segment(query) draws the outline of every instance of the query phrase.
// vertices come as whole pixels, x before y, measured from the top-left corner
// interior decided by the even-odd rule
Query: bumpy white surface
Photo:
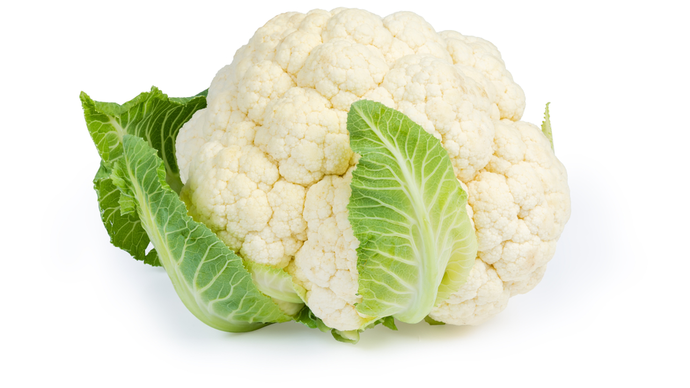
[[[401,111],[442,141],[450,156],[458,179],[467,187],[480,250],[467,284],[430,313],[433,319],[453,324],[477,324],[504,309],[510,296],[529,291],[541,280],[570,212],[566,171],[550,149],[550,145],[537,126],[519,121],[525,107],[525,95],[505,67],[497,48],[487,41],[450,31],[438,33],[419,16],[405,11],[382,18],[360,9],[280,14],[257,31],[248,44],[238,50],[232,63],[219,71],[209,89],[207,108],[196,113],[178,134],[177,155],[185,187],[182,194],[193,216],[211,227],[229,246],[249,260],[285,268],[307,289],[307,304],[328,326],[342,330],[358,329],[367,319],[356,312],[357,292],[356,250],[357,244],[347,218],[350,172],[357,160],[349,146],[346,118],[350,104],[360,99],[374,100]]]

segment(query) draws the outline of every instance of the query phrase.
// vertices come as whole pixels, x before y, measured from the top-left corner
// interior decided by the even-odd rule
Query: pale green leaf
[[[335,329],[331,331],[333,336],[337,341],[346,343],[355,344],[359,341],[360,337],[359,330],[344,331],[340,331]]]
[[[291,275],[279,268],[268,265],[246,261],[245,265],[251,274],[254,282],[259,290],[266,295],[281,301],[296,304],[303,304],[306,297],[306,290],[302,287],[294,283]]]
[[[184,123],[188,121],[196,111],[206,106],[205,92],[189,98],[170,98],[153,86],[151,91],[142,93],[133,99],[122,105],[111,103],[94,101],[83,91],[80,96],[88,129],[102,159],[108,162],[113,162],[121,156],[122,139],[125,134],[136,135],[146,140],[158,153],[165,165],[167,182],[178,194],[182,186],[175,157],[175,142],[177,134]]]
[[[193,220],[187,213],[184,203],[165,181],[166,171],[162,160],[157,156],[157,152],[138,136],[123,135],[122,157],[116,159],[111,176],[118,177],[114,181],[123,194],[133,199],[142,226],[156,249],[159,259],[169,276],[179,296],[190,311],[206,324],[220,330],[236,332],[254,330],[273,322],[282,322],[292,320],[267,296],[262,294],[253,283],[250,273],[243,267],[242,259],[233,252],[206,226]]]
[[[102,162],[94,180],[94,188],[97,193],[100,211],[103,223],[111,238],[111,243],[115,246],[124,250],[131,254],[134,258],[154,266],[160,266],[154,249],[147,254],[146,250],[150,242],[148,236],[143,228],[137,215],[132,213],[122,214],[120,207],[120,191],[114,184],[110,178],[111,172]]]
[[[317,329],[323,332],[328,332],[332,330],[331,328],[324,324],[322,320],[314,315],[312,311],[306,306],[300,310],[300,312],[293,318],[298,322],[303,324],[308,327],[313,329]]]
[[[546,136],[549,141],[551,145],[552,150],[554,150],[553,138],[551,125],[550,121],[550,117],[549,108],[550,102],[546,104],[546,106],[544,116],[544,121],[543,121],[541,126],[543,134]]]
[[[456,178],[448,154],[439,141],[402,113],[375,102],[363,100],[351,105],[347,123],[352,149],[361,156],[352,177],[352,194],[348,206],[350,223],[359,242],[358,252],[359,290],[362,300],[356,307],[359,312],[377,318],[392,316],[406,323],[417,323],[426,317],[434,305],[446,298],[464,283],[475,260],[477,246],[475,233],[466,210],[467,195]]]

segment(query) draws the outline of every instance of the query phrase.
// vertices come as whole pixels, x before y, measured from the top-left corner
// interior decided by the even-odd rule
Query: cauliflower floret
[[[308,185],[317,182],[326,174],[342,174],[347,170],[352,155],[346,129],[341,125],[346,118],[346,113],[342,111],[332,110],[329,101],[313,89],[296,87],[292,89],[281,98],[275,100],[267,110],[265,124],[258,129],[254,143],[276,161],[282,176],[290,182],[303,185]]]
[[[570,214],[569,193],[565,168],[555,157],[549,142],[540,132],[539,128],[528,123],[503,120],[495,124],[494,154],[486,168],[479,173],[475,180],[468,182],[468,202],[473,210],[473,218],[478,240],[478,261],[487,265],[503,285],[500,289],[496,288],[491,297],[483,298],[479,295],[469,300],[465,299],[468,285],[432,310],[430,316],[436,320],[456,324],[478,324],[505,308],[508,297],[530,291],[541,279],[546,269],[546,264],[554,255],[557,240],[561,233]],[[484,268],[475,264],[470,275]]]
[[[435,57],[426,55],[411,55],[400,59],[386,76],[382,84],[396,103],[394,109],[398,110],[420,125],[428,132],[440,139],[451,158],[457,176],[462,182],[471,179],[477,171],[487,164],[492,153],[492,140],[494,136],[493,118],[498,119],[497,107],[489,101],[485,93],[473,79],[465,75],[450,63]]]
[[[566,171],[553,153],[548,141],[536,126],[519,121],[525,108],[525,94],[513,80],[495,46],[485,40],[450,31],[438,33],[420,16],[405,11],[383,18],[362,10],[338,8],[330,12],[319,10],[279,15],[262,27],[235,55],[232,63],[219,71],[209,89],[207,109],[198,111],[181,130],[177,142],[177,157],[184,185],[182,196],[194,218],[205,223],[245,259],[286,269],[306,291],[307,304],[326,325],[341,330],[356,330],[372,319],[357,313],[357,241],[348,220],[351,172],[358,158],[350,149],[346,122],[349,105],[362,98],[374,100],[401,111],[441,141],[448,152],[457,178],[468,193],[468,213],[472,218],[478,238],[478,256],[465,286],[432,310],[431,318],[453,324],[478,324],[504,309],[510,296],[529,291],[541,280],[570,212]]]
[[[485,88],[492,101],[496,102],[502,118],[516,121],[520,119],[524,111],[525,105],[525,98],[523,90],[513,80],[512,76],[507,70],[499,52],[493,44],[483,39],[470,36],[464,36],[454,31],[444,31],[439,34],[445,39],[448,51],[452,58],[453,63],[457,66],[464,66],[471,67],[477,70],[483,75]]]
[[[295,256],[294,265],[288,268],[298,283],[307,289],[307,303],[322,320],[328,325],[337,323],[339,330],[356,330],[368,321],[366,317],[360,316],[353,306],[362,299],[357,294],[356,248],[360,245],[353,233],[347,217],[347,206],[350,194],[351,171],[343,177],[329,176],[309,188],[303,216],[308,224],[308,237],[304,245]]]
[[[434,320],[457,325],[474,325],[479,324],[504,309],[510,296],[510,291],[505,287],[503,282],[492,267],[481,260],[477,259],[469,275],[466,283],[456,292],[434,309],[430,315]]]

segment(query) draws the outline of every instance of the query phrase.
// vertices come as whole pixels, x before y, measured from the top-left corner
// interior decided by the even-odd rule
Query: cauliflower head
[[[361,99],[374,100],[405,114],[442,142],[450,157],[455,174],[468,194],[468,210],[477,234],[478,253],[468,279],[462,288],[432,309],[431,319],[455,325],[478,324],[504,309],[511,296],[529,291],[540,281],[571,211],[566,171],[555,155],[548,140],[536,125],[520,121],[525,105],[525,95],[507,70],[496,47],[487,41],[452,31],[436,32],[422,17],[409,12],[399,12],[383,18],[358,8],[280,14],[258,30],[246,45],[237,51],[231,64],[218,71],[208,91],[208,107],[195,113],[181,130],[177,139],[177,158],[184,187],[181,194],[193,217],[210,227],[228,246],[248,261],[285,269],[306,291],[306,301],[312,312],[331,328],[356,331],[371,319],[358,313],[357,241],[348,220],[351,173],[359,158],[350,148],[346,120],[350,104]]]

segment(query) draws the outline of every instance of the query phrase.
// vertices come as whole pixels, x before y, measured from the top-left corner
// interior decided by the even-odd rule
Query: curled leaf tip
[[[550,116],[549,109],[550,102],[547,102],[546,105],[544,116],[544,120],[541,125],[542,131],[549,141],[551,145],[552,150],[554,150],[552,131],[550,120]]]

